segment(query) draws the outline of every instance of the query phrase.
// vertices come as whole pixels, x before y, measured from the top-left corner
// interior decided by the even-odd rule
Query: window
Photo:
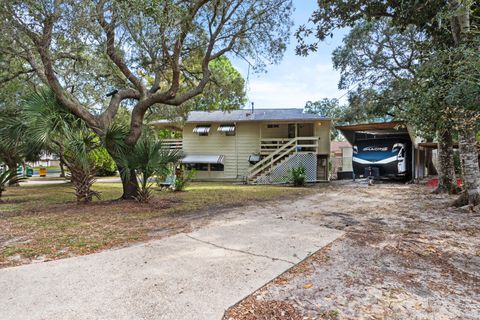
[[[193,169],[197,171],[224,171],[224,165],[219,163],[214,164],[200,163],[189,163],[184,165],[187,170],[191,170]]]
[[[267,128],[279,128],[279,125],[277,124],[269,124],[268,123]]]
[[[197,133],[200,136],[208,136],[208,134],[210,130],[211,126],[209,125],[198,125],[193,129],[193,133]]]
[[[208,166],[210,165],[203,163],[199,163],[195,164],[195,170],[200,171],[208,171]]]
[[[185,166],[184,167],[185,169],[190,171],[190,170],[194,169],[194,164],[188,163],[183,165]]]
[[[210,164],[210,171],[224,171],[224,165],[222,164]]]
[[[217,130],[218,132],[225,133],[226,136],[235,136],[236,128],[235,124],[222,124],[221,126],[220,124]]]

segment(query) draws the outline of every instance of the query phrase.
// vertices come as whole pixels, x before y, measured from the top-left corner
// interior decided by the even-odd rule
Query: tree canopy
[[[3,36],[8,44],[6,51],[27,61],[25,67],[34,70],[38,77],[50,86],[61,103],[70,111],[87,122],[98,134],[103,135],[115,116],[121,102],[128,101],[133,107],[130,132],[127,141],[134,144],[140,136],[143,119],[146,111],[155,104],[178,106],[201,94],[207,85],[212,73],[210,67],[227,52],[251,58],[260,68],[266,64],[279,61],[285,48],[291,23],[290,14],[292,8],[290,0],[246,0],[226,1],[222,0],[114,1],[101,0],[93,2],[52,0],[40,1],[2,1],[2,30],[6,31]],[[191,67],[194,61],[200,61],[198,71]],[[182,86],[187,82],[193,85]]]
[[[153,106],[182,106],[197,97],[199,103],[212,103],[200,97],[211,82],[235,79],[229,89],[217,96],[207,95],[215,103],[220,103],[218,98],[229,97],[238,92],[240,81],[221,58],[228,54],[240,56],[253,62],[256,68],[263,68],[266,64],[275,63],[281,59],[289,37],[292,7],[291,0],[134,0],[130,1],[114,0],[83,1],[78,0],[16,0],[1,2],[0,22],[3,32],[1,38],[6,54],[22,61],[22,72],[35,74],[38,80],[50,87],[59,103],[70,112],[80,118],[104,141],[122,106],[128,106],[131,110],[129,130],[124,139],[127,144],[134,146],[142,134],[145,115]],[[216,74],[226,78],[215,79],[212,74],[214,69],[222,69],[226,72]],[[124,183],[124,198],[132,198],[138,188],[131,188],[132,192],[126,193]],[[112,148],[109,152],[115,158]],[[135,180],[130,185],[138,185]]]

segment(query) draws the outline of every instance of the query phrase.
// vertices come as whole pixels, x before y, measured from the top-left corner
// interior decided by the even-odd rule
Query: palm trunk
[[[18,163],[14,162],[16,161],[11,161],[8,159],[5,160],[5,161],[8,167],[8,170],[15,171],[16,173],[17,169]],[[11,181],[7,184],[11,187],[15,186],[19,186],[20,185],[18,181]]]
[[[477,147],[476,144],[475,130],[464,129],[459,132],[459,146],[463,175],[463,192],[461,197],[455,201],[454,205],[458,206],[469,205],[471,209],[475,206],[480,204],[480,172]]]
[[[437,193],[444,193],[455,194],[459,192],[459,188],[458,188],[455,174],[453,154],[453,141],[451,133],[448,129],[442,132],[438,132],[438,153],[437,157],[438,161],[438,166],[437,170],[439,183],[437,189],[434,191]]]

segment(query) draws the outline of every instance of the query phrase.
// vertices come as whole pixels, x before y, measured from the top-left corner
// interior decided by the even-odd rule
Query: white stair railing
[[[260,174],[270,172],[288,156],[298,152],[299,148],[307,148],[311,150],[310,152],[318,152],[318,137],[297,137],[290,140],[282,146],[257,163],[251,168],[247,174],[247,180],[251,180]],[[301,141],[301,144],[298,142]]]

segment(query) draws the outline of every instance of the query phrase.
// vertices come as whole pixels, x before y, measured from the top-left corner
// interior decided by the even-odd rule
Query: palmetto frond
[[[99,196],[99,194],[90,189],[95,180],[95,174],[94,165],[89,155],[90,151],[100,146],[100,141],[84,122],[69,112],[60,104],[51,91],[45,90],[33,94],[25,100],[24,107],[25,122],[27,125],[27,132],[31,139],[36,142],[44,148],[53,151],[60,156],[61,161],[65,164],[70,172],[70,179],[73,183],[78,201],[91,201],[93,196]]]
[[[86,132],[87,128],[83,122],[65,109],[56,99],[51,91],[47,90],[42,90],[31,95],[25,100],[23,108],[24,112],[25,122],[28,128],[28,133],[32,139],[43,145],[49,146],[54,140],[69,140],[79,131]]]
[[[2,194],[6,189],[7,185],[13,185],[25,180],[27,178],[25,178],[21,176],[14,170],[6,170],[2,172],[0,172],[0,201],[1,199]]]
[[[116,160],[121,174],[125,180],[129,180],[132,173],[134,172],[138,175],[140,183],[140,190],[137,198],[141,201],[147,201],[150,196],[149,190],[152,184],[150,180],[154,175],[164,175],[168,174],[170,165],[178,162],[182,157],[182,153],[177,150],[170,150],[163,145],[161,140],[156,137],[153,131],[145,129],[140,139],[135,146],[129,146],[124,144],[124,140],[127,132],[117,128],[117,131],[112,132],[111,136],[112,141],[118,141],[117,147],[118,149]]]

